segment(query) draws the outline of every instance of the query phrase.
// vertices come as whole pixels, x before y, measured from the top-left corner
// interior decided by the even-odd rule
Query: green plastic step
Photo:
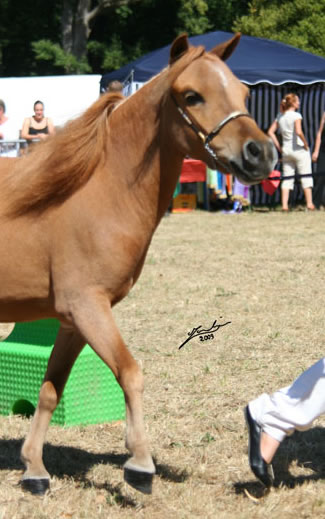
[[[14,413],[31,415],[37,404],[39,392],[59,326],[59,321],[51,319],[26,323],[17,323],[11,335],[4,341],[0,343],[0,414],[7,415]],[[123,393],[112,372],[87,344],[80,354],[73,367],[60,402],[53,415],[51,423],[63,425],[94,424],[119,420],[125,418],[125,403]]]

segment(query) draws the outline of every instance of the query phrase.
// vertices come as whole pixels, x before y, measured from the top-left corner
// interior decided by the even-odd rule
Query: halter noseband
[[[252,118],[252,117],[248,112],[236,111],[232,112],[221,121],[210,133],[206,133],[203,129],[199,128],[197,124],[195,124],[187,112],[183,109],[180,106],[173,95],[171,96],[180,114],[185,121],[189,126],[196,134],[202,140],[204,147],[207,151],[212,157],[216,161],[220,161],[216,154],[209,144],[212,139],[216,136],[227,123],[239,117],[245,116]]]

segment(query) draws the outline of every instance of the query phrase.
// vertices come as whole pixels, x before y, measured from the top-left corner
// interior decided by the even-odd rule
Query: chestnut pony
[[[112,307],[126,296],[139,277],[152,236],[171,199],[186,155],[204,161],[209,167],[232,173],[249,185],[265,179],[274,166],[274,147],[246,111],[245,102],[247,90],[224,63],[237,44],[240,34],[207,53],[202,47],[189,46],[186,35],[179,36],[171,46],[169,66],[128,99],[117,93],[106,94],[97,100],[85,113],[22,158],[0,158],[0,230],[3,244],[0,261],[0,322],[29,321],[45,318],[57,318],[61,324],[40,391],[38,404],[27,436],[22,447],[21,456],[26,468],[22,478],[23,488],[42,495],[49,486],[50,477],[43,463],[42,454],[45,437],[52,415],[61,397],[71,369],[82,348],[87,342],[113,372],[125,395],[126,409],[126,445],[132,455],[124,465],[124,479],[140,491],[150,494],[155,470],[144,429],[142,404],[143,378],[139,367],[127,348],[113,319]]]

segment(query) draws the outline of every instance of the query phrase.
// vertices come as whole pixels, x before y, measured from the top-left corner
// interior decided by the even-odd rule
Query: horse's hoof
[[[50,484],[49,479],[45,478],[39,479],[35,478],[31,478],[29,479],[25,479],[21,480],[21,485],[23,489],[24,490],[28,491],[34,495],[44,495],[46,491],[50,488]]]
[[[124,480],[131,486],[137,490],[145,494],[152,494],[152,483],[154,474],[142,471],[139,471],[128,468],[124,468]]]

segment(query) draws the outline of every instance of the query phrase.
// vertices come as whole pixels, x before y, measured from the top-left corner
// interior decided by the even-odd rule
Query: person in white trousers
[[[288,212],[289,191],[294,189],[294,177],[296,168],[299,175],[310,175],[312,172],[312,166],[311,157],[307,141],[302,130],[302,115],[295,111],[299,109],[300,103],[300,99],[295,93],[288,93],[281,102],[280,107],[280,112],[275,119],[268,130],[268,134],[274,143],[278,151],[282,154],[283,172],[283,177],[291,177],[283,181],[281,187],[281,191],[282,211]],[[305,197],[307,210],[314,211],[315,207],[312,200],[312,194],[313,180],[311,176],[306,177],[302,176],[301,181]],[[278,130],[282,137],[282,147],[280,144],[276,134]]]
[[[274,477],[271,462],[280,444],[286,436],[291,434],[296,430],[302,431],[310,428],[314,420],[325,412],[325,357],[319,360],[300,375],[291,385],[278,390],[270,395],[264,393],[249,403],[245,409],[246,420],[249,432],[249,461],[251,469],[257,478],[267,487],[272,485]]]

